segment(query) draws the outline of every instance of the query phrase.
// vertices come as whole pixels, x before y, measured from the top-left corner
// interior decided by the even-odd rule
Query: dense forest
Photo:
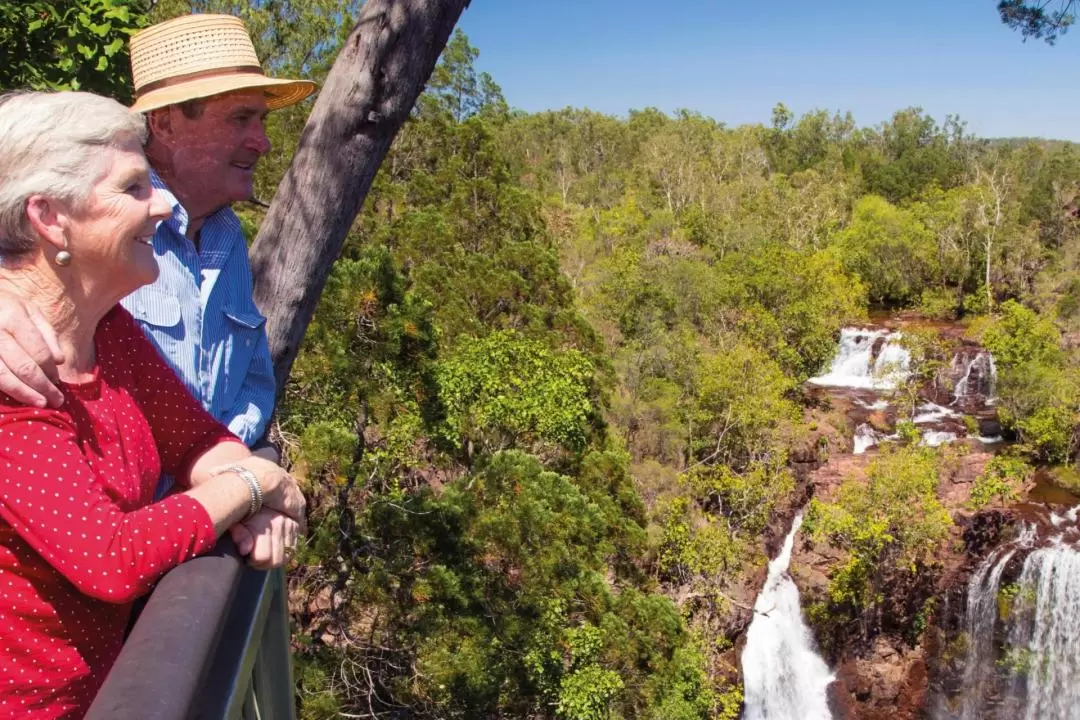
[[[413,118],[395,144],[317,314],[289,387],[280,427],[317,502],[315,532],[293,577],[304,716],[513,717],[737,717],[741,698],[728,619],[735,588],[767,561],[762,536],[771,513],[796,487],[788,459],[808,441],[801,384],[830,361],[840,328],[876,310],[913,310],[926,317],[963,321],[999,358],[1001,415],[1018,442],[1016,462],[987,475],[983,494],[1008,493],[1024,462],[1068,462],[1076,453],[1078,378],[1068,344],[1080,313],[1073,203],[1080,179],[1080,157],[1068,143],[982,141],[967,135],[959,118],[938,122],[912,107],[874,128],[822,110],[797,118],[778,104],[770,126],[730,127],[687,110],[670,115],[648,108],[617,118],[578,108],[530,114],[510,111],[493,79],[473,69],[477,51],[458,33]],[[880,597],[869,565],[930,562],[950,520],[933,496],[940,451],[910,448],[883,459],[879,474],[893,488],[820,509],[816,529],[850,551],[853,561],[835,579],[836,613],[860,613]],[[915,356],[932,368],[934,349]]]
[[[743,698],[732,646],[744,628],[731,619],[768,559],[764,535],[777,508],[797,502],[793,460],[818,443],[802,384],[829,364],[842,327],[886,311],[955,322],[994,353],[1000,377],[998,411],[1013,448],[979,480],[983,503],[1012,497],[1033,464],[1071,464],[1080,448],[1080,378],[1075,347],[1080,344],[1080,234],[1076,220],[1080,154],[1071,143],[972,138],[959,118],[934,119],[918,108],[899,109],[886,123],[862,127],[849,115],[817,110],[799,117],[778,103],[769,124],[732,127],[689,110],[639,109],[618,117],[575,108],[529,114],[509,108],[495,79],[475,68],[478,50],[458,31],[383,168],[334,270],[279,408],[277,435],[311,499],[311,533],[289,574],[300,714],[304,718],[736,718]],[[921,448],[901,440],[874,465],[870,487],[813,508],[808,529],[845,551],[849,560],[832,579],[829,601],[813,609],[821,624],[865,618],[884,599],[881,569],[931,566],[952,521],[935,496],[935,474],[951,450]],[[108,69],[112,34],[189,9],[237,11],[249,22],[269,67],[320,79],[360,3],[310,2],[287,19],[248,3],[160,1],[148,17],[120,17],[123,3],[100,0],[98,9],[119,24],[101,33],[100,70]],[[295,148],[308,106],[271,115],[274,150],[261,164],[256,195],[269,202]],[[911,333],[915,377],[930,377],[943,359],[933,337]],[[252,236],[264,210],[255,202],[240,212]]]

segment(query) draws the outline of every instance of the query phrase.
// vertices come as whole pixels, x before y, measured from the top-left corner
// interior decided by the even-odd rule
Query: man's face
[[[178,106],[170,108],[172,167],[171,189],[189,206],[189,211],[197,213],[215,210],[237,201],[246,200],[252,197],[255,167],[260,157],[270,150],[270,143],[265,131],[265,120],[268,112],[264,95],[258,90],[232,93],[207,99],[202,114],[197,118],[187,118]]]

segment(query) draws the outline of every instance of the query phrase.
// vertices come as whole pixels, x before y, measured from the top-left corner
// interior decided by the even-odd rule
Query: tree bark
[[[362,206],[379,167],[428,80],[468,0],[367,0],[357,23],[333,65],[302,134],[299,145],[251,249],[255,301],[267,318],[267,332],[280,396],[332,266],[341,253],[345,238]]]

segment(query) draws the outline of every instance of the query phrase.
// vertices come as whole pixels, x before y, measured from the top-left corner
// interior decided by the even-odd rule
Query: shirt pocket
[[[236,400],[248,374],[253,355],[263,336],[266,319],[260,313],[247,310],[240,310],[227,307],[222,311],[226,321],[226,326],[229,336],[225,342],[224,373],[225,387],[223,407],[230,407]]]

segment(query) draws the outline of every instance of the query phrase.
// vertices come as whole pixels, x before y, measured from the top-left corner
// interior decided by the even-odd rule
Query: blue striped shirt
[[[186,211],[156,173],[151,172],[151,182],[173,206],[173,216],[160,224],[152,241],[161,273],[156,281],[135,291],[121,301],[191,393],[210,413],[250,446],[262,437],[273,409],[276,386],[264,327],[265,321],[252,300],[252,279],[245,240],[236,214],[227,207],[208,217],[199,232],[199,250],[186,236],[189,218]]]

